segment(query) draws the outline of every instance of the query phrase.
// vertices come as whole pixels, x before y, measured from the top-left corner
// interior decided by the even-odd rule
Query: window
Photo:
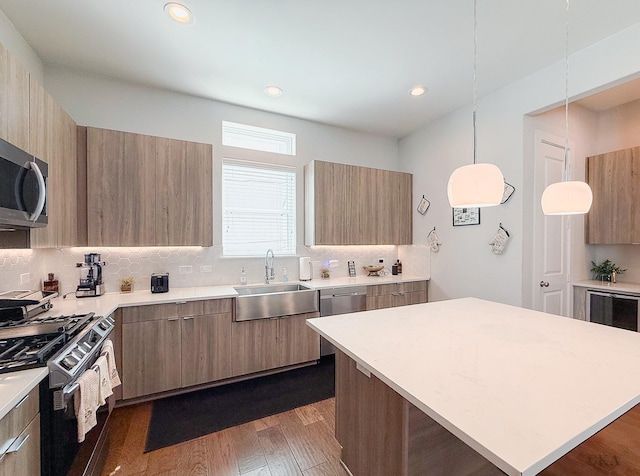
[[[269,248],[277,255],[295,255],[296,235],[296,168],[227,159],[224,159],[222,169],[222,202],[223,256],[263,256]]]
[[[296,135],[292,133],[268,129],[236,123],[226,121],[222,121],[222,144],[226,146],[230,146],[260,151],[277,153],[287,155],[296,155]]]

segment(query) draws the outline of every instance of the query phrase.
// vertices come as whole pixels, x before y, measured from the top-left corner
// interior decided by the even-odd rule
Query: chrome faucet
[[[274,253],[272,249],[268,249],[266,253],[265,260],[265,284],[269,284],[270,280],[274,280],[275,278],[274,263],[273,265],[274,259]]]

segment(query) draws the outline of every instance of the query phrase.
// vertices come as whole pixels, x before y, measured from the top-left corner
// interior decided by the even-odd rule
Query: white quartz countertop
[[[119,307],[172,303],[177,302],[234,297],[239,296],[231,284],[221,286],[211,286],[180,288],[172,288],[166,293],[152,293],[148,290],[125,293],[106,293],[102,296],[81,298],[70,295],[66,298],[58,297],[52,300],[53,308],[41,316],[54,315],[60,315],[83,314],[93,312],[98,315],[108,315],[112,313]],[[4,416],[32,389],[47,376],[47,368],[0,374],[0,418]],[[428,279],[423,277],[409,276],[396,276],[390,275],[383,277],[371,277],[361,276],[353,278],[316,279],[302,283],[314,289],[374,284],[387,284],[397,282],[408,282]],[[252,283],[257,286],[262,283]],[[282,284],[278,282],[273,284]]]
[[[578,281],[573,283],[574,286],[613,292],[618,292],[636,294],[640,294],[640,284],[628,283],[620,283],[622,282],[614,283],[597,280],[587,280],[583,281]]]
[[[65,298],[59,297],[52,300],[53,308],[43,315],[78,314],[93,312],[99,315],[109,315],[119,307],[137,306],[152,304],[161,304],[177,302],[234,297],[239,296],[233,285],[223,285],[221,286],[213,286],[172,288],[166,293],[151,293],[150,290],[137,291],[130,293],[106,293],[102,296],[94,297],[77,298],[71,294]],[[301,283],[315,290],[326,288],[397,283],[428,280],[424,277],[412,276],[390,276],[374,277],[360,276],[353,278],[314,279],[310,281],[305,281]],[[246,286],[259,285],[264,285],[261,283],[251,283]],[[275,286],[282,282],[273,282]]]
[[[22,399],[48,375],[47,367],[0,374],[0,419],[4,418]]]
[[[472,298],[461,299],[313,319],[307,321],[310,326],[365,368],[509,475],[534,475],[640,402],[640,339],[640,334],[615,328]]]
[[[429,279],[425,277],[406,275],[393,275],[389,274],[384,276],[367,276],[343,277],[324,279],[314,279],[310,281],[304,281],[301,283],[315,289],[322,289],[334,287],[361,286],[409,282],[422,281],[428,281]]]

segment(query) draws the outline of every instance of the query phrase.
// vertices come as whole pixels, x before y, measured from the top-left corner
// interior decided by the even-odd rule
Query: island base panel
[[[354,476],[386,476],[390,474],[408,476],[428,474],[432,476],[469,475],[501,475],[505,474],[483,457],[413,405],[373,375],[369,377],[356,368],[356,362],[338,350],[336,354],[336,437],[342,446],[342,461]]]

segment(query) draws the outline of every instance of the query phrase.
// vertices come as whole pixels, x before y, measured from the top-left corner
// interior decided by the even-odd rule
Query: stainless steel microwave
[[[47,207],[48,164],[4,140],[0,139],[0,229],[44,227],[48,224]]]

